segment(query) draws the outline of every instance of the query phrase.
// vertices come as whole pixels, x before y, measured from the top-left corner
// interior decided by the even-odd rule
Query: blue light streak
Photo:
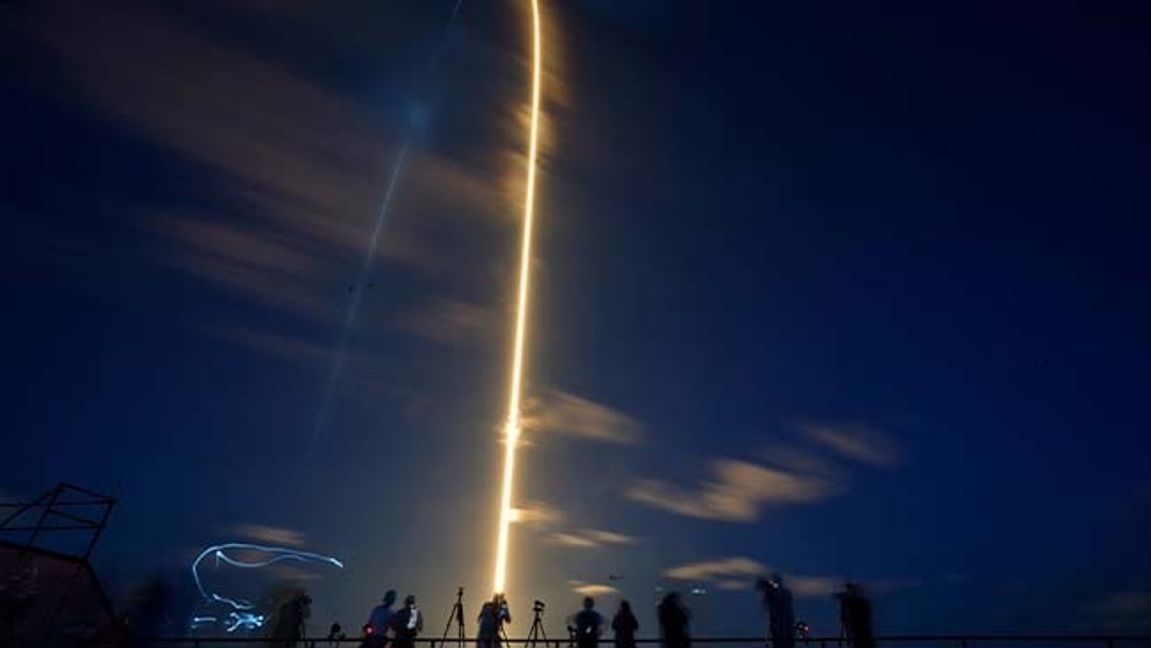
[[[262,627],[268,616],[254,612],[256,606],[250,601],[240,597],[232,598],[207,589],[202,582],[199,571],[201,564],[205,559],[213,558],[217,567],[222,563],[235,567],[247,569],[258,569],[285,561],[304,562],[321,562],[341,569],[345,566],[339,559],[325,555],[286,548],[243,543],[227,543],[208,547],[202,551],[192,563],[191,570],[194,581],[203,599],[209,602],[222,603],[229,606],[233,609],[223,623],[228,634],[240,629],[252,629]],[[228,551],[254,551],[268,554],[269,557],[258,560],[243,560],[228,555]],[[219,622],[220,618],[213,616],[197,616],[192,619],[193,627],[203,624]]]
[[[428,116],[422,110],[409,110],[409,121],[403,141],[394,159],[389,180],[369,237],[366,253],[362,259],[355,283],[352,287],[352,299],[345,313],[340,334],[325,383],[312,432],[307,448],[307,457],[314,457],[320,441],[329,423],[330,411],[345,363],[352,332],[361,307],[361,302],[369,284],[367,280],[374,262],[379,240],[389,213],[398,181],[406,164],[413,141],[425,129]],[[451,28],[460,10],[463,0],[456,0],[427,62],[422,79],[427,80],[432,76],[438,66],[439,60],[448,40]],[[424,94],[416,91],[415,95]]]
[[[353,327],[357,318],[366,289],[368,276],[374,260],[379,241],[396,189],[398,181],[406,161],[411,143],[410,137],[405,139],[395,159],[386,191],[370,235],[366,252],[361,264],[353,290],[351,303],[346,311],[340,336],[327,379],[312,436],[309,443],[308,457],[313,456],[318,442],[328,423],[328,414],[345,361]]]
[[[229,614],[227,623],[226,632],[233,633],[239,629],[256,629],[262,627],[268,617],[263,615],[248,613],[240,613],[234,612]]]

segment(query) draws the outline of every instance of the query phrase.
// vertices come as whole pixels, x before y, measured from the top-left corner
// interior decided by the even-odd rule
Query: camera
[[[536,599],[533,603],[532,611],[536,613],[540,613],[544,612],[546,605],[543,601]]]

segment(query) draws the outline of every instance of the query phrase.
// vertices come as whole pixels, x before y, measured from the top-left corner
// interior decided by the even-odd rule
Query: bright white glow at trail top
[[[532,232],[533,228],[541,86],[542,51],[539,0],[531,0],[533,41],[531,108],[526,189],[524,207],[517,309],[507,416],[504,428],[504,462],[496,559],[493,590],[504,594],[508,567],[509,545],[509,527],[511,521],[516,449],[521,430],[520,426],[522,381],[530,275]]]

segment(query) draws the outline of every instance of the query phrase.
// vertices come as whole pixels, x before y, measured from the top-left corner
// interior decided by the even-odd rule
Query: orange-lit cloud
[[[804,431],[810,439],[847,458],[878,468],[891,468],[902,462],[904,454],[901,448],[892,438],[876,429],[861,425],[839,426],[823,424],[809,424],[804,426]]]
[[[521,503],[512,510],[512,521],[519,524],[523,524],[546,528],[561,523],[564,515],[557,509],[543,501],[535,500],[528,500]]]
[[[577,530],[555,532],[545,538],[548,543],[566,547],[595,549],[610,545],[629,545],[637,543],[637,539],[631,536],[616,532],[598,529],[579,529]]]
[[[500,313],[478,304],[464,300],[444,297],[434,297],[411,311],[400,316],[399,325],[401,329],[418,337],[444,344],[463,346],[483,341],[503,324],[499,317]]]
[[[829,477],[796,473],[737,460],[719,459],[711,463],[712,478],[695,489],[686,489],[657,479],[645,479],[635,482],[627,493],[627,497],[636,502],[689,517],[736,522],[750,522],[757,519],[762,509],[769,505],[810,503],[820,501],[838,492],[842,487]]]
[[[342,315],[342,293],[353,268],[362,258],[406,124],[390,122],[378,110],[297,71],[284,61],[211,37],[203,27],[159,5],[144,3],[89,3],[46,0],[20,15],[21,25],[57,57],[62,73],[100,112],[135,135],[187,161],[197,170],[187,181],[212,203],[190,214],[184,205],[146,203],[122,206],[122,211],[132,214],[151,245],[140,251],[146,258],[268,307],[334,322]],[[405,269],[446,279],[490,271],[491,253],[461,254],[478,235],[502,232],[517,214],[515,199],[500,186],[502,178],[518,176],[521,135],[510,118],[515,101],[491,102],[491,132],[482,135],[500,143],[484,156],[462,156],[421,145],[412,148],[377,254]],[[67,232],[53,232],[53,239],[68,240]]]
[[[256,541],[260,543],[278,546],[299,547],[304,546],[306,539],[303,533],[290,529],[255,524],[238,526],[234,532],[244,539]]]
[[[668,579],[698,583],[707,583],[720,590],[746,590],[754,587],[756,579],[763,577],[773,570],[759,561],[745,557],[728,557],[683,564],[664,570],[664,576]],[[796,597],[811,598],[825,598],[842,587],[844,581],[830,576],[803,574],[784,574],[784,581]],[[895,587],[883,589],[882,584],[900,583],[902,588],[917,585],[919,581],[912,579],[887,579],[876,582],[871,588],[876,591],[892,591]]]
[[[605,596],[619,592],[616,588],[606,584],[596,583],[591,583],[579,580],[570,580],[569,584],[572,588],[573,592],[586,596]]]
[[[824,576],[794,575],[785,577],[785,582],[795,595],[799,597],[817,598],[829,596],[844,584],[840,580]]]
[[[664,576],[670,579],[688,581],[708,581],[732,579],[734,577],[755,577],[764,575],[768,572],[768,568],[756,560],[744,557],[725,558],[691,563],[675,566],[664,571]]]
[[[545,389],[536,397],[529,400],[523,420],[524,429],[530,433],[558,434],[606,443],[630,445],[641,442],[643,426],[636,420],[624,413],[569,392],[553,389]]]

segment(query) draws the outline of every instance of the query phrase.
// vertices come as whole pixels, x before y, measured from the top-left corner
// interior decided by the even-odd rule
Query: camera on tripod
[[[536,599],[533,603],[532,611],[537,614],[541,614],[544,612],[546,605],[543,601]]]

